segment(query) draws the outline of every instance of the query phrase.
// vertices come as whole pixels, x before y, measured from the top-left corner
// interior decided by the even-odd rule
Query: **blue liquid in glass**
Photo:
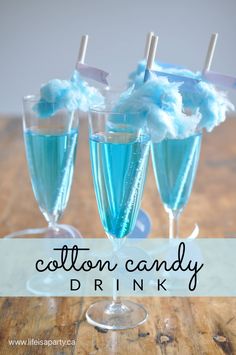
[[[187,203],[189,199],[194,181],[199,159],[201,144],[201,134],[197,134],[184,139],[166,139],[161,142],[152,144],[152,152],[153,164],[156,181],[162,202],[167,210],[177,211],[182,209]]]
[[[68,202],[73,175],[76,152],[78,134],[78,130],[72,130],[70,133],[66,132],[59,132],[56,134],[44,133],[33,130],[25,130],[24,135],[26,148],[26,152],[31,181],[35,197],[39,205],[40,209],[49,222],[56,221],[62,214]]]
[[[90,152],[95,192],[100,216],[104,228],[108,235],[118,238],[122,238],[129,234],[134,228],[141,202],[146,175],[149,153],[150,141],[149,136],[141,136],[138,138],[132,134],[124,133],[112,133],[100,134],[95,134],[90,137]]]

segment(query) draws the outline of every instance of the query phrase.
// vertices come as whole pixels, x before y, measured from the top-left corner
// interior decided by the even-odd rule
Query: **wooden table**
[[[236,354],[236,298],[155,298],[139,298],[139,302],[144,304],[150,315],[148,321],[140,327],[132,330],[115,332],[105,332],[88,325],[85,319],[85,310],[95,299],[87,298],[0,298],[0,355],[17,354],[117,354],[121,355],[132,354],[179,354],[183,355],[216,354]],[[236,235],[236,142],[235,138],[236,122],[233,118],[212,133],[204,136],[201,158],[196,181],[190,201],[182,217],[180,228],[182,237],[189,236],[196,221],[200,227],[200,236],[228,237]],[[32,192],[27,170],[22,137],[20,119],[0,119],[0,232],[1,236],[26,228],[44,226],[45,222],[39,211]],[[83,120],[81,124],[77,166],[70,201],[62,222],[74,225],[86,237],[102,237],[104,233],[99,218],[91,178],[87,138],[87,121]],[[167,236],[167,217],[160,202],[155,184],[152,169],[150,165],[142,206],[149,213],[153,223],[151,237]],[[29,339],[49,339],[76,340],[76,345],[64,347],[58,346],[45,347],[35,346],[27,346],[9,347],[8,339]]]

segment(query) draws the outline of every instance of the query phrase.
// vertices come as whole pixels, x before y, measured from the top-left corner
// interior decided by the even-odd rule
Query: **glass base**
[[[27,281],[27,289],[33,294],[39,296],[57,296],[55,290],[57,290],[59,296],[63,296],[63,293],[67,293],[65,292],[67,285],[66,283],[65,285],[65,280],[63,276],[63,274],[51,274],[51,273],[47,275],[43,275],[37,274]]]
[[[56,229],[52,229],[51,227],[39,228],[33,228],[17,231],[3,237],[8,239],[11,238],[32,238],[36,239],[41,238],[82,238],[82,236],[78,230],[74,227],[70,225],[64,224],[58,224]]]
[[[57,273],[52,273],[48,272],[48,274],[43,273],[37,273],[27,281],[27,287],[28,291],[33,294],[39,296],[56,296],[55,292],[58,291],[58,297],[66,293],[65,291],[68,286],[69,285],[65,284],[66,280],[63,275],[63,274],[58,271]],[[19,238],[38,239],[46,238],[53,239],[67,238],[71,239],[83,237],[77,229],[70,225],[62,224],[58,224],[55,229],[50,227],[20,230],[6,236],[3,238],[9,239],[14,238],[21,239]]]
[[[105,329],[110,330],[122,330],[132,328],[142,324],[147,320],[148,314],[143,306],[130,301],[125,300],[121,303],[117,303],[110,301],[100,301],[95,303],[90,306],[86,313],[86,318],[89,323],[94,326]]]

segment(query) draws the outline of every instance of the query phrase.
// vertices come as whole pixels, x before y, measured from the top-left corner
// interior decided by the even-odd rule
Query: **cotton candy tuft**
[[[54,79],[43,85],[40,90],[40,98],[38,102],[35,106],[35,110],[40,118],[46,118],[51,116],[61,109],[66,109],[70,111],[73,111],[78,109],[82,111],[87,112],[91,107],[103,105],[104,100],[102,95],[96,88],[89,86],[87,82],[82,79],[79,74],[78,71],[74,71],[73,75],[71,80],[64,80]]]
[[[157,77],[152,73],[150,79],[146,82],[139,86],[130,87],[121,97],[114,110],[116,112],[125,113],[127,117],[127,124],[133,124],[137,127],[140,127],[147,122],[153,141],[160,141],[166,138],[184,138],[195,133],[200,117],[198,113],[189,117],[182,110],[182,97],[179,91],[180,83],[170,83],[166,77]],[[135,122],[133,119],[133,112],[137,112]],[[117,114],[116,119],[117,123],[119,123],[119,117]]]
[[[226,113],[231,110],[234,110],[234,105],[229,101],[225,92],[216,89],[213,84],[205,81],[200,72],[195,73],[187,69],[179,67],[174,67],[170,65],[162,65],[155,63],[152,71],[158,71],[163,74],[166,73],[166,77],[171,81],[171,76],[167,74],[172,74],[178,76],[182,76],[183,80],[178,89],[182,97],[182,111],[193,113],[187,117],[194,120],[196,116],[200,117],[197,129],[200,130],[204,128],[210,133],[212,130],[226,119]],[[129,75],[129,86],[132,82],[137,87],[143,86],[143,80],[146,67],[145,61],[141,61],[138,65],[137,70]],[[192,84],[187,86],[183,78],[189,78],[193,79]],[[187,124],[186,127],[186,135],[190,134],[191,130]],[[185,127],[183,126],[181,130],[184,131]]]

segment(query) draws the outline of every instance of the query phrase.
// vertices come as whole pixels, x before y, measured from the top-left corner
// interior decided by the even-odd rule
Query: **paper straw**
[[[158,36],[153,35],[151,39],[150,47],[149,52],[147,58],[147,69],[150,70],[152,69],[153,63],[156,55],[156,51],[158,42]]]
[[[83,35],[81,39],[80,44],[79,52],[77,62],[84,64],[87,48],[89,35],[88,37],[87,33],[86,35]],[[72,128],[73,119],[74,115],[74,111],[73,110],[70,114],[69,124],[68,127],[68,131],[70,132]]]
[[[150,48],[151,40],[154,35],[154,32],[150,32],[147,34],[146,41],[144,55],[144,59],[147,60],[148,58]]]
[[[203,73],[210,70],[214,54],[215,49],[218,36],[218,33],[213,33],[211,36],[210,42],[209,44],[207,53],[204,66],[203,69]]]
[[[153,35],[151,39],[151,41],[149,51],[147,58],[147,63],[144,77],[144,81],[145,83],[148,79],[149,75],[149,70],[151,70],[153,65],[156,54],[156,52],[158,41],[158,36]]]
[[[191,169],[196,152],[198,148],[199,141],[195,138],[192,146],[189,150],[188,154],[186,154],[186,158],[183,162],[181,166],[178,178],[177,178],[173,195],[177,195],[175,201],[174,208],[175,210],[177,206],[182,194]],[[208,48],[204,66],[202,72],[202,73],[206,72],[210,70],[213,58],[217,40],[218,36],[218,33],[213,33],[211,36],[210,42]],[[176,191],[175,191],[178,188],[177,194]],[[187,159],[187,164],[186,162]]]
[[[194,142],[193,146],[189,149],[189,154],[186,155],[188,163],[186,165],[186,161],[183,161],[183,163],[181,167],[178,179],[176,181],[176,185],[174,186],[178,187],[179,186],[176,199],[174,209],[177,206],[182,193],[187,179],[191,168],[192,166],[196,151],[198,147],[198,139],[195,139]],[[203,73],[210,70],[213,58],[217,40],[218,36],[218,33],[213,33],[210,40],[204,66],[202,72]],[[179,179],[181,179],[180,187],[179,185]]]
[[[177,195],[176,196],[174,205],[173,210],[177,210],[177,207],[184,189],[186,182],[189,176],[190,171],[192,167],[193,161],[197,152],[198,146],[202,143],[198,141],[202,138],[199,138],[197,136],[193,138],[194,140],[193,144],[189,150],[188,154],[186,154],[185,158],[182,162],[178,177],[176,180],[175,187],[173,192],[173,196]]]
[[[78,58],[78,62],[83,64],[85,60],[85,57],[87,48],[88,40],[89,36],[86,34],[87,35],[83,35],[81,39],[80,45]]]
[[[67,137],[67,138],[69,142],[69,146],[67,147],[68,151],[69,149],[66,161],[66,167],[65,165],[64,170],[65,172],[69,170],[70,170],[70,165],[73,164],[74,154],[76,147],[77,143],[77,139],[75,139],[72,137]],[[64,186],[66,186],[66,181],[68,177],[68,174],[64,173],[61,180],[60,187],[59,191],[57,196],[55,205],[54,210],[58,208],[58,204],[60,206],[61,195],[62,196],[64,192]],[[72,120],[74,112],[72,112],[71,115],[71,120]],[[70,129],[68,133],[70,134],[71,126]]]

